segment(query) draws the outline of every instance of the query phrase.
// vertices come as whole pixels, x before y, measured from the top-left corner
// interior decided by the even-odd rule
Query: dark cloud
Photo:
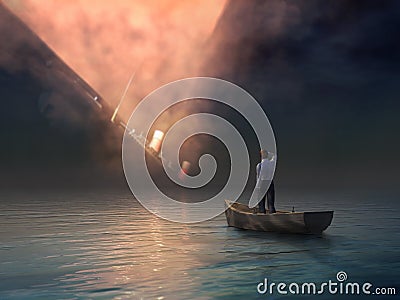
[[[350,182],[359,184],[364,181],[375,182],[377,173],[383,176],[378,181],[393,180],[393,175],[399,166],[398,154],[400,142],[388,143],[397,137],[400,126],[397,116],[400,106],[397,100],[400,93],[398,83],[400,55],[400,41],[396,37],[400,35],[399,1],[285,1],[281,0],[257,1],[229,1],[211,40],[210,62],[223,61],[219,70],[214,75],[229,79],[248,89],[260,102],[270,118],[276,134],[280,156],[278,174],[298,182],[309,176],[309,185],[317,178],[327,181],[343,181],[344,176]]]

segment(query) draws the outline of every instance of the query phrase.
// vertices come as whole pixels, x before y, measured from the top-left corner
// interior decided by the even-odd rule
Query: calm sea
[[[347,282],[370,282],[376,287],[396,287],[397,296],[368,296],[369,299],[396,299],[400,297],[400,205],[396,194],[360,191],[334,193],[301,191],[289,193],[278,192],[277,207],[290,210],[294,203],[296,210],[335,210],[333,223],[323,236],[297,236],[245,231],[227,227],[224,215],[203,223],[187,225],[165,221],[149,213],[127,192],[62,192],[2,193],[0,204],[0,299],[278,299],[307,299],[311,297],[272,294],[259,295],[257,285],[266,278],[271,282],[297,283],[310,282],[320,283],[335,279],[339,270],[347,273]],[[352,299],[351,295],[332,295],[325,293],[311,298],[317,299]]]

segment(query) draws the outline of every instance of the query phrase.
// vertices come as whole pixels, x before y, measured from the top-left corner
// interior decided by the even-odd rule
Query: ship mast
[[[149,143],[143,133],[137,134],[135,129],[129,128],[127,124],[126,124],[119,118],[117,118],[119,109],[124,100],[129,89],[136,74],[136,69],[130,78],[124,91],[118,104],[115,109],[113,114],[110,120],[113,124],[115,124],[121,127],[128,132],[128,133],[141,147],[145,149],[147,153],[148,153],[157,159],[160,163],[164,162],[169,169],[174,170],[173,164],[169,160],[162,156],[160,149],[161,144],[162,140],[157,141],[157,147],[154,147],[154,139],[159,137],[153,137],[153,140]],[[116,119],[119,120],[118,125],[115,121]],[[156,130],[155,134],[161,132],[158,130]]]

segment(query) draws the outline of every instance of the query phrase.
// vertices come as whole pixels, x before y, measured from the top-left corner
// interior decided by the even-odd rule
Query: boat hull
[[[227,208],[225,212],[227,220],[229,226],[250,230],[285,233],[304,234],[319,234],[328,228],[332,221],[333,217],[333,211],[309,212],[292,212],[278,211],[277,213],[271,214],[256,213],[254,210],[243,204],[226,201]]]

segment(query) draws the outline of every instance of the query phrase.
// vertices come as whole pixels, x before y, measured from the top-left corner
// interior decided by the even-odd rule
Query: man
[[[267,204],[269,213],[275,213],[276,211],[274,204],[275,198],[274,184],[272,180],[274,168],[275,158],[272,154],[273,153],[269,154],[265,149],[260,151],[262,161],[257,165],[257,180],[256,187],[258,190],[258,197],[262,199],[259,203],[259,209],[261,213],[266,213],[265,202],[267,197]],[[268,189],[267,188],[269,182],[271,183]]]

